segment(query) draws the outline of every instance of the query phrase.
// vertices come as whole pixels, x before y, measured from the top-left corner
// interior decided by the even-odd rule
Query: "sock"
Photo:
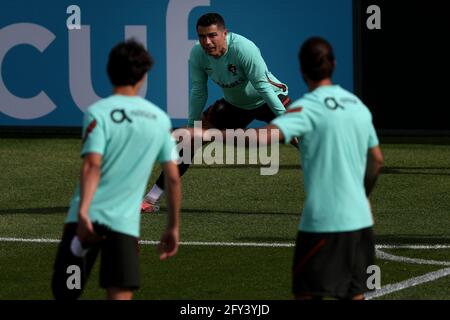
[[[164,190],[163,190],[155,184],[152,188],[151,191],[146,194],[145,199],[153,203],[154,203],[160,199],[160,198],[164,192]]]

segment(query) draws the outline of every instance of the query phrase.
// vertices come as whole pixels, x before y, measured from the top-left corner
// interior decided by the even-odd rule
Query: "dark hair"
[[[121,86],[134,85],[142,79],[144,75],[148,72],[153,64],[153,59],[142,44],[133,39],[117,44],[110,52],[107,67],[107,72],[111,83],[115,86]]]
[[[202,15],[198,20],[196,26],[197,29],[199,26],[206,27],[216,24],[220,29],[225,29],[225,23],[223,17],[217,13],[209,13]]]
[[[328,41],[320,37],[313,37],[306,40],[301,47],[298,55],[302,71],[308,78],[314,81],[319,81],[326,78],[331,78],[335,65],[335,58],[332,47]]]

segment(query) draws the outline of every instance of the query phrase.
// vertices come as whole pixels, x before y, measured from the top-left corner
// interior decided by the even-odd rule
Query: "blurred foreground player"
[[[107,70],[110,80],[114,87],[114,94],[90,106],[85,113],[83,127],[83,143],[81,153],[83,160],[80,181],[70,204],[69,212],[65,222],[62,239],[59,245],[52,276],[52,289],[55,299],[77,299],[82,292],[98,254],[101,253],[100,276],[100,286],[106,289],[108,299],[131,300],[133,291],[139,288],[139,248],[138,239],[140,232],[140,205],[155,160],[161,163],[165,174],[169,201],[168,224],[162,236],[159,247],[161,260],[177,254],[179,235],[180,183],[176,162],[177,157],[175,144],[170,134],[171,126],[168,116],[155,105],[137,95],[145,75],[152,66],[153,61],[143,46],[131,39],[114,47],[110,53]]]
[[[310,91],[300,99],[292,103],[287,112],[274,120],[267,126],[256,131],[259,142],[271,143],[272,132],[265,134],[261,131],[277,131],[279,141],[288,142],[294,137],[299,137],[306,197],[298,232],[292,272],[293,282],[293,293],[297,299],[320,299],[326,296],[342,299],[364,299],[364,293],[368,290],[366,282],[369,276],[367,268],[374,264],[375,250],[372,227],[374,223],[368,198],[374,187],[383,162],[383,158],[369,109],[355,95],[332,83],[331,77],[335,67],[335,59],[331,45],[322,38],[315,37],[309,39],[302,45],[299,55],[302,76]],[[204,131],[203,137],[209,140],[208,131]]]

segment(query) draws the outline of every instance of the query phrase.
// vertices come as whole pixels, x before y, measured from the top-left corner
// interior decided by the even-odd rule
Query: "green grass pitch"
[[[261,176],[257,165],[240,165],[192,166],[183,179],[183,193],[181,231],[181,240],[185,242],[262,243],[293,244],[304,198],[302,179],[297,151],[289,145],[280,148],[280,172],[273,176]],[[448,141],[430,144],[427,139],[413,143],[407,140],[394,143],[384,138],[381,145],[385,158],[385,167],[371,198],[376,220],[375,230],[378,244],[405,245],[445,245],[440,249],[383,249],[385,253],[408,258],[450,262],[450,147]],[[290,299],[290,271],[293,247],[240,247],[185,244],[180,246],[179,254],[168,261],[159,262],[154,245],[142,245],[141,253],[142,288],[134,294],[137,299]],[[81,143],[79,139],[0,139],[0,238],[59,239],[70,198],[77,182],[81,161],[79,155]],[[35,243],[0,241],[0,299],[51,299],[50,282],[51,270],[57,243]],[[411,263],[379,259],[382,286],[408,280],[450,266]],[[450,299],[450,275],[382,296],[377,299]],[[165,205],[163,201],[161,213],[142,216],[142,240],[158,240],[166,219]],[[98,286],[98,272],[95,268],[82,299],[103,299],[105,294]],[[159,167],[154,170],[149,186],[157,178]]]

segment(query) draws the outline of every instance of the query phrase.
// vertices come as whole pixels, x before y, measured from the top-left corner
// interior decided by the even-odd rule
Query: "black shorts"
[[[276,116],[271,109],[266,103],[254,109],[248,110],[239,108],[229,103],[222,98],[206,109],[203,113],[203,119],[215,128],[220,130],[229,129],[245,129],[252,121],[257,120],[263,121],[269,124]],[[285,95],[279,94],[278,97],[286,108],[291,103],[291,99]]]
[[[367,272],[367,268],[375,263],[375,246],[372,227],[350,232],[322,233],[298,232],[292,272],[294,295],[320,297],[334,297],[342,299],[348,299],[371,290],[367,289],[367,279],[371,274]]]
[[[100,275],[100,286],[103,288],[111,288],[111,287],[134,290],[138,289],[140,285],[139,264],[139,249],[138,238],[113,231],[107,227],[94,223],[94,229],[97,234],[104,237],[101,241],[89,245],[87,253],[84,257],[78,257],[73,254],[71,250],[71,244],[72,240],[76,234],[77,223],[69,223],[64,226],[62,239],[59,245],[53,269],[52,282],[52,289],[55,299],[76,299],[81,295],[96,259],[99,252],[101,252]],[[73,285],[69,288],[68,281],[74,284],[73,278],[68,278],[75,274],[73,267],[69,266],[78,266],[80,273],[80,288]]]

